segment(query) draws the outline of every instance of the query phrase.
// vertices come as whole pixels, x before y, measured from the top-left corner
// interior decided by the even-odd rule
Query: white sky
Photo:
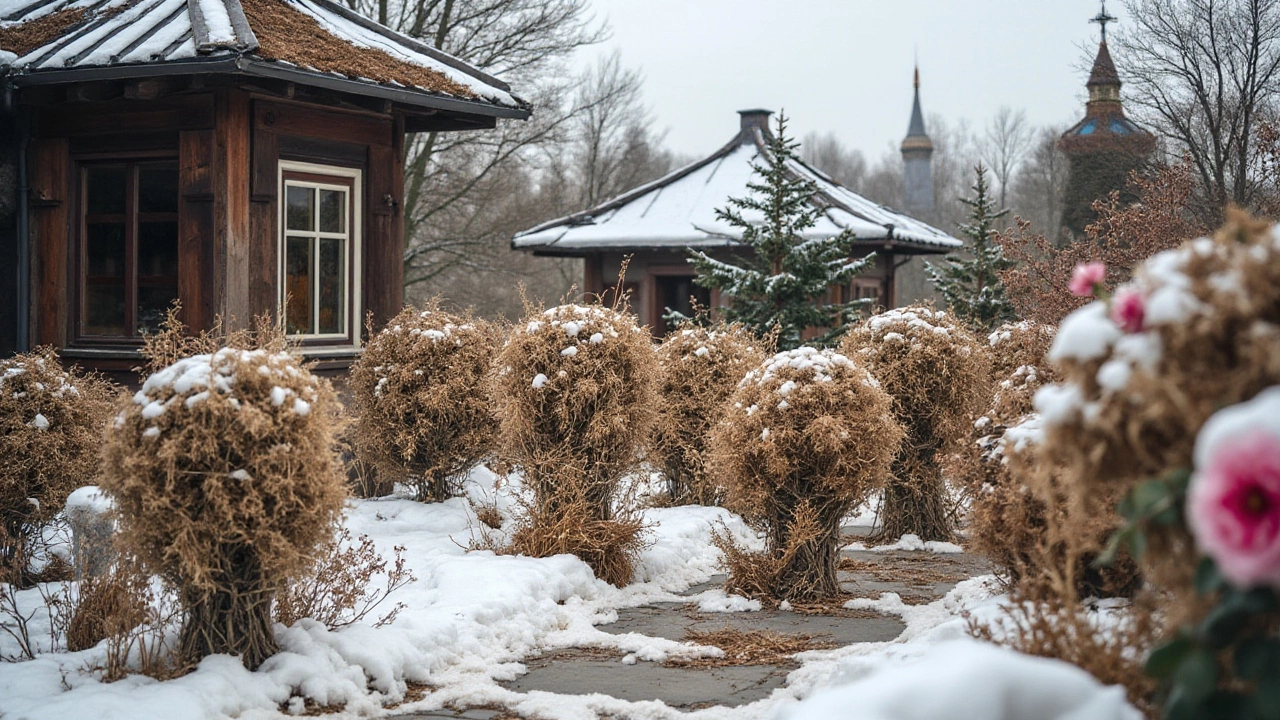
[[[910,113],[913,54],[919,52],[924,112],[943,114],[951,123],[965,118],[979,129],[1002,104],[1025,110],[1032,125],[1070,124],[1083,115],[1085,71],[1079,68],[1087,46],[1088,60],[1096,49],[1098,26],[1087,21],[1098,12],[1097,0],[591,0],[598,15],[609,20],[614,35],[596,51],[620,50],[624,65],[642,70],[646,97],[671,150],[700,157],[717,149],[737,131],[737,110],[758,107],[786,110],[797,138],[810,131],[834,131],[845,144],[860,150],[873,162],[905,135]],[[1124,15],[1119,2],[1112,2],[1111,15]]]

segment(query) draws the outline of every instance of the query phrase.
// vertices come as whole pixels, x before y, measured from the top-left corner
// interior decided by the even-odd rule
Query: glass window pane
[[[91,278],[87,280],[85,303],[85,316],[84,334],[89,335],[123,336],[126,332],[125,317],[125,290],[123,277],[117,278]]]
[[[178,170],[175,164],[141,166],[139,169],[138,186],[139,213],[176,213],[178,209]]]
[[[312,330],[311,239],[303,237],[288,237],[286,244],[286,329],[289,334],[311,334]]]
[[[127,169],[123,167],[92,167],[87,170],[86,206],[88,214],[122,214],[126,211]]]
[[[126,270],[126,258],[125,225],[121,223],[89,223],[86,228],[87,232],[86,245],[87,275],[103,277],[124,277]]]
[[[140,278],[146,276],[157,276],[176,277],[178,273],[178,226],[176,221],[142,222],[138,224],[138,266],[137,273]]]
[[[315,189],[311,188],[292,186],[286,186],[287,202],[287,209],[286,228],[293,230],[314,230]]]
[[[347,192],[331,190],[320,190],[320,230],[324,232],[345,233],[346,229],[345,216]]]
[[[164,320],[167,311],[178,297],[176,281],[151,284],[140,279],[138,290],[137,326],[139,333],[155,333]]]
[[[320,239],[319,244],[319,303],[318,324],[320,333],[345,333],[345,320],[342,309],[345,292],[345,267],[343,247],[345,242],[339,239]]]

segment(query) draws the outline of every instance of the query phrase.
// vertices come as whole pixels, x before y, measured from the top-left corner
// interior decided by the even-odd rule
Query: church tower
[[[914,101],[907,135],[904,139],[900,148],[904,163],[903,209],[908,216],[926,221],[930,219],[934,209],[934,199],[931,172],[932,143],[926,132],[920,102],[920,85],[918,65],[914,75]]]
[[[1106,37],[1106,24],[1117,19],[1107,14],[1104,0],[1100,14],[1089,21],[1101,25],[1101,37],[1097,53],[1086,85],[1089,95],[1084,118],[1065,132],[1059,141],[1059,147],[1069,159],[1069,169],[1062,222],[1064,228],[1079,237],[1097,217],[1091,206],[1094,201],[1114,191],[1120,191],[1122,202],[1134,202],[1136,198],[1126,192],[1130,172],[1142,166],[1156,146],[1153,135],[1125,117],[1120,95],[1121,81],[1108,49]]]

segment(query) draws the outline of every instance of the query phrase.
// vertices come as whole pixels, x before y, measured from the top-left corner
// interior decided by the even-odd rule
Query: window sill
[[[140,361],[144,360],[141,350],[136,346],[100,347],[70,346],[60,349],[58,352],[61,357],[80,359],[115,360],[121,360]]]

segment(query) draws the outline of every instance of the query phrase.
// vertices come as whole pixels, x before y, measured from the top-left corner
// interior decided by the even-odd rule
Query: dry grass
[[[1125,688],[1129,701],[1153,720],[1160,716],[1155,703],[1155,681],[1144,673],[1143,661],[1158,640],[1159,632],[1150,598],[1141,597],[1123,613],[1123,620],[1109,628],[1103,628],[1100,612],[1074,600],[1064,601],[1054,593],[1028,593],[1019,587],[1011,593],[1009,608],[999,624],[987,625],[969,618],[969,633],[981,639],[1005,645],[1025,654],[1061,660],[1084,669],[1105,685],[1119,685]]]
[[[26,541],[62,510],[70,493],[78,487],[91,483],[99,465],[102,433],[110,416],[117,389],[101,377],[63,369],[53,349],[44,348],[0,360],[0,469],[0,581],[10,571],[26,576],[30,554]]]
[[[667,478],[670,502],[674,505],[689,504],[714,505],[722,500],[723,490],[710,481],[706,468],[709,434],[723,415],[725,403],[743,377],[765,359],[764,352],[753,335],[744,328],[736,325],[705,328],[690,323],[682,326],[668,335],[657,351],[662,368],[661,403],[653,441],[653,459]]]
[[[245,15],[259,42],[256,54],[270,60],[281,60],[324,73],[332,72],[354,78],[367,78],[383,83],[396,83],[462,98],[476,98],[472,91],[440,72],[396,58],[377,48],[359,48],[333,35],[310,16],[279,0],[241,0]]]
[[[747,374],[726,406],[725,420],[713,432],[710,443],[712,478],[727,489],[726,505],[766,535],[766,549],[762,555],[738,549],[724,535],[717,540],[730,571],[729,588],[750,596],[792,600],[828,597],[839,592],[834,568],[840,539],[840,519],[887,480],[890,462],[903,434],[890,412],[890,400],[866,371],[838,353],[802,348],[775,356]]]
[[[792,657],[798,653],[813,650],[831,649],[839,646],[834,642],[821,636],[802,634],[785,634],[772,631],[743,630],[727,627],[710,631],[687,631],[682,639],[687,642],[719,648],[725,652],[723,657],[677,658],[668,660],[663,664],[670,667],[687,667],[700,668],[753,665],[784,665],[793,663]]]
[[[184,359],[149,377],[138,394],[124,404],[107,438],[102,485],[115,499],[123,549],[140,560],[145,571],[159,575],[176,588],[185,614],[180,643],[181,661],[190,664],[211,653],[239,654],[251,669],[275,651],[270,612],[271,599],[294,577],[311,569],[317,553],[331,535],[345,495],[334,447],[339,405],[328,382],[311,374],[292,357],[275,351],[225,348],[212,354]]]
[[[420,501],[442,501],[457,494],[464,473],[495,450],[498,425],[487,396],[485,384],[489,366],[499,347],[499,332],[492,324],[480,319],[441,312],[438,301],[431,301],[424,309],[406,308],[369,341],[364,353],[352,368],[348,381],[358,408],[353,437],[357,457],[376,468],[379,484],[398,482],[414,485]]]
[[[990,357],[988,351],[951,314],[925,306],[910,306],[872,316],[849,333],[840,346],[843,353],[864,364],[892,399],[892,412],[907,434],[893,463],[892,479],[887,484],[880,512],[881,536],[892,539],[911,532],[925,540],[949,541],[954,538],[955,518],[949,504],[939,462],[969,438],[974,421],[984,408],[989,394]]]
[[[640,546],[640,524],[633,505],[617,501],[622,477],[637,467],[656,416],[659,368],[649,335],[627,313],[599,306],[564,305],[542,312],[534,311],[516,328],[498,356],[491,393],[500,420],[502,455],[523,470],[534,497],[523,525],[515,531],[510,551],[536,556],[570,552],[586,560],[599,577],[619,586],[630,582],[633,556]]]

